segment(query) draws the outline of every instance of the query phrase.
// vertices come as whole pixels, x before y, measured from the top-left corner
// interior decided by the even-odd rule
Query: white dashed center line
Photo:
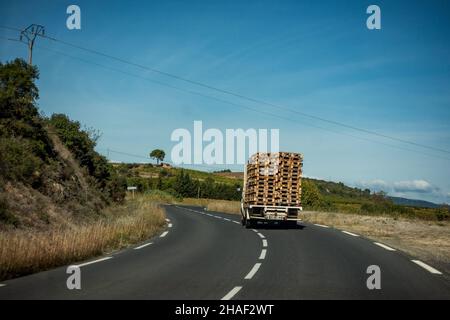
[[[263,246],[263,247],[267,247],[268,245],[267,240],[265,239],[262,240]]]
[[[242,288],[242,286],[237,286],[233,288],[228,294],[224,296],[221,300],[229,300],[233,298]]]
[[[261,263],[256,263],[250,271],[245,277],[244,279],[248,280],[253,278],[253,277],[259,269],[261,265]]]
[[[442,273],[436,269],[430,266],[419,260],[410,260],[415,263],[421,267],[425,269],[431,273],[436,274],[442,275]]]
[[[374,243],[374,244],[383,248],[389,251],[396,251],[396,249],[394,249],[388,246],[381,243],[375,242]]]
[[[261,260],[265,259],[267,251],[267,249],[262,249],[261,253],[259,257],[260,261]]]
[[[5,284],[0,284],[0,287],[5,287],[7,285]]]
[[[324,228],[329,228],[329,226],[319,224],[315,224],[313,225],[318,226]]]
[[[265,236],[258,232],[257,234],[260,238],[264,239],[265,237]]]
[[[170,228],[172,228],[173,224],[172,226],[172,223],[169,223],[168,226]]]

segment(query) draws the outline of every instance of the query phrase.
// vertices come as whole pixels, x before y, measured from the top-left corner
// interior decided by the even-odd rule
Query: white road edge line
[[[242,286],[237,286],[233,288],[228,294],[224,296],[221,300],[231,300],[242,288]]]
[[[166,222],[170,222],[170,219],[165,219]]]
[[[160,236],[160,238],[161,238],[165,237],[168,233],[168,231],[163,232]]]
[[[225,220],[231,222],[231,220],[227,218],[222,218]]]
[[[265,237],[265,236],[258,232],[257,234],[260,238],[264,239]]]
[[[268,245],[267,240],[266,239],[262,239],[263,247],[267,247]]]
[[[419,260],[411,260],[411,261],[425,269],[431,273],[436,274],[442,275],[442,273],[436,269],[430,266]]]
[[[253,277],[259,269],[262,263],[256,263],[250,271],[245,277],[244,279],[248,280],[253,278]]]
[[[359,237],[359,235],[346,231],[341,231],[344,233],[354,237]]]
[[[148,246],[152,244],[152,242],[148,243],[142,245],[135,248],[134,249],[134,250],[138,250]]]
[[[80,268],[81,267],[82,267],[96,263],[111,259],[114,257],[106,257],[92,261],[76,265],[73,265]]]
[[[172,228],[173,224],[172,226],[172,223],[169,223],[168,226],[170,228]]]
[[[329,226],[319,224],[315,224],[313,225],[318,226],[324,228],[329,228]]]
[[[266,255],[267,249],[262,249],[261,253],[259,257],[259,260],[261,260],[265,259]]]
[[[389,251],[396,251],[396,249],[394,249],[388,246],[381,243],[375,242],[374,243],[374,244],[383,248]]]
[[[0,284],[0,287],[5,287],[7,285],[5,284]]]
[[[238,224],[242,224],[240,222],[236,221],[232,221],[232,222]]]

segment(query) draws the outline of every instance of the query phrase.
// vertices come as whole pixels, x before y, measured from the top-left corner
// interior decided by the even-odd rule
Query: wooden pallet
[[[290,205],[299,206],[301,203],[301,186],[302,164],[303,158],[301,154],[281,152],[279,153],[258,153],[252,156],[249,161],[247,167],[245,191],[244,198],[245,202],[249,204],[270,205]]]

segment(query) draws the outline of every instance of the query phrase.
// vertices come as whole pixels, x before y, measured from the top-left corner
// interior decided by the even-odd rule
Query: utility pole
[[[35,40],[38,35],[45,35],[45,30],[44,26],[35,24],[33,24],[22,30],[20,34],[20,41],[22,41],[26,37],[27,41],[29,57],[28,61],[29,65],[32,65],[32,62],[33,48]]]

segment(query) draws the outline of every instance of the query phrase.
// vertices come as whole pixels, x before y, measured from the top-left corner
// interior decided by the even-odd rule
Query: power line
[[[186,78],[170,73],[136,63],[95,50],[78,45],[42,34],[37,34],[40,36],[47,39],[88,52],[114,60],[126,64],[166,76],[174,79],[182,81],[202,87],[218,92],[229,95],[255,103],[261,104],[307,117],[313,119],[349,129],[391,140],[435,151],[446,153],[450,153],[450,151],[443,149],[418,143],[388,135],[347,124],[317,116],[307,113],[259,99],[254,98],[228,90],[223,89],[197,81]],[[16,28],[1,26],[0,27],[12,30],[21,30]]]
[[[36,47],[39,49],[43,49],[74,59],[90,64],[120,73],[141,79],[163,86],[183,92],[196,95],[230,105],[250,110],[264,115],[281,119],[286,121],[290,121],[299,124],[298,120],[281,116],[278,114],[256,109],[212,96],[195,91],[189,90],[169,84],[138,75],[105,65],[81,58],[50,48],[41,45]],[[426,153],[422,151],[410,149],[403,147],[386,143],[380,141],[374,140],[359,136],[352,135],[345,132],[342,132],[319,126],[309,123],[301,123],[304,125],[334,133],[343,135],[368,142],[375,143],[385,146],[406,151],[420,154],[432,157],[439,158],[450,161],[450,159],[442,156]],[[24,43],[26,42],[13,39],[8,39],[4,38],[2,39],[16,41]]]
[[[229,95],[255,103],[268,106],[285,111],[291,112],[300,115],[313,119],[349,129],[391,140],[435,151],[446,153],[450,153],[450,151],[443,149],[418,143],[388,135],[358,127],[344,123],[328,119],[293,109],[287,107],[251,97],[238,93],[213,86],[197,81],[186,78],[170,73],[153,68],[140,64],[129,61],[125,59],[113,56],[99,51],[74,44],[45,35],[40,35],[38,36],[75,48],[101,56],[126,64],[133,66],[169,77],[178,80],[209,89],[221,93]],[[19,30],[18,29],[9,27],[7,28]]]

